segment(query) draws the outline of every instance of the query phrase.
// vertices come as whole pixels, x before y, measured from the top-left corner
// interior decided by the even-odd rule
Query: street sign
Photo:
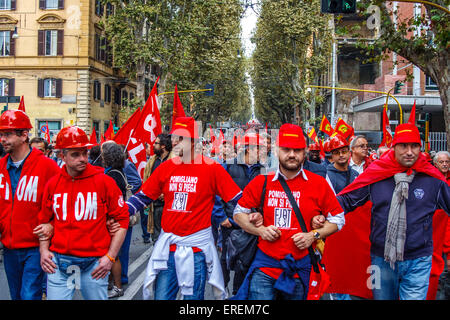
[[[0,103],[20,103],[20,96],[0,96]]]

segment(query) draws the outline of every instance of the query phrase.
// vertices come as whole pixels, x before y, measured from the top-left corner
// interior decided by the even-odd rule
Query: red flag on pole
[[[311,127],[311,128],[308,133],[309,134],[307,134],[310,139],[314,141],[314,143],[319,143],[319,141],[314,127]]]
[[[179,97],[178,92],[177,85],[175,85],[174,99],[173,104],[172,125],[172,127],[175,122],[175,119],[179,117],[184,117],[186,116],[182,105]]]
[[[20,110],[24,112],[25,112],[24,97],[25,96],[22,96],[19,104],[18,110]]]
[[[379,147],[384,146],[391,147],[393,138],[390,126],[389,119],[387,115],[387,109],[385,106],[383,109],[383,137]]]
[[[131,135],[136,127],[138,120],[139,122],[141,108],[137,108],[133,114],[129,117],[127,121],[123,124],[115,135],[113,139],[116,143],[120,144],[127,145],[128,142],[131,136]]]
[[[49,144],[51,143],[50,134],[49,130],[48,121],[46,121],[46,125],[45,138]]]
[[[334,130],[327,118],[326,118],[324,114],[322,120],[319,130],[325,133],[330,137]]]
[[[414,99],[414,103],[412,108],[411,111],[408,121],[408,123],[413,124],[415,124],[415,120],[416,106],[416,102]]]
[[[340,134],[342,136],[346,139],[348,139],[352,136],[354,135],[354,129],[341,118],[339,118],[336,124],[334,131],[330,137],[332,137],[336,135],[336,134]]]
[[[97,142],[96,131],[94,127],[93,129],[90,136],[90,143],[95,145],[99,144]]]
[[[108,141],[108,140],[112,140],[114,136],[114,131],[113,127],[112,120],[110,120],[109,126],[104,135],[105,136],[105,140]]]

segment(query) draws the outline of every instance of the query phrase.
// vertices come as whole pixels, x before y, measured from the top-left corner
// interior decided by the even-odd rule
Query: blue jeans
[[[157,276],[155,286],[155,300],[175,300],[179,289],[175,266],[174,252],[170,252],[166,270],[160,271]],[[203,252],[196,252],[194,255],[194,282],[193,295],[184,296],[184,300],[204,300],[204,294],[206,282],[206,271],[207,273],[205,256]]]
[[[249,295],[248,300],[274,300],[278,297],[284,300],[302,300],[304,295],[304,286],[299,278],[295,279],[296,285],[293,294],[288,294],[278,290],[274,288],[275,283],[277,279],[275,279],[267,275],[259,269],[256,269],[253,273],[250,282]]]
[[[9,287],[11,299],[14,300],[42,300],[42,284],[44,273],[40,265],[40,257],[39,248],[7,249],[5,246],[4,251],[4,265]]]
[[[378,267],[380,278],[377,282],[377,269],[373,275],[374,281],[372,291],[375,300],[425,300],[427,295],[432,261],[432,256],[421,257],[416,259],[400,261],[396,262],[394,271],[390,266],[389,262],[384,261],[383,257],[371,255],[372,265]]]
[[[127,284],[128,282],[128,278],[129,256],[129,252],[131,241],[133,228],[129,227],[127,231],[126,235],[119,252],[118,257],[121,263],[121,283],[123,284]]]
[[[92,278],[91,274],[99,264],[99,257],[86,257],[88,258],[71,256],[54,253],[54,257],[53,260],[57,266],[55,273],[47,275],[47,300],[72,300],[75,290],[76,289],[80,289],[85,300],[108,300],[107,292],[108,282],[108,275],[101,279],[96,280]]]

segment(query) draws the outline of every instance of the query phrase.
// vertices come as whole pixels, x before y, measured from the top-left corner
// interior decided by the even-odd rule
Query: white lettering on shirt
[[[37,196],[37,190],[39,177],[37,176],[31,176],[28,181],[28,184],[27,181],[27,177],[25,174],[20,180],[18,184],[17,191],[16,190],[17,199],[20,201],[31,201],[36,202]]]

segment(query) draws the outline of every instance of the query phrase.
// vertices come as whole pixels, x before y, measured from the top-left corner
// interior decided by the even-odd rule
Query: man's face
[[[450,157],[444,154],[440,154],[442,155],[439,155],[436,161],[436,165],[440,172],[445,175],[449,172],[450,168]]]
[[[246,147],[246,148],[248,156],[247,160],[249,165],[258,163],[259,157],[259,147],[254,145],[250,145]]]
[[[394,146],[395,157],[398,163],[405,167],[411,167],[417,160],[421,151],[420,150],[420,144],[416,143],[399,143]]]
[[[17,131],[13,130],[10,130],[6,131],[0,131],[0,141],[6,153],[11,153],[15,150],[26,141],[28,133],[27,131],[21,131],[21,135],[17,135]]]
[[[77,175],[81,174],[86,168],[88,161],[88,149],[86,148],[75,148],[73,149],[67,149],[67,151],[66,152],[62,152],[62,159],[65,163],[68,168],[69,169]]]
[[[332,158],[332,162],[342,166],[346,165],[348,163],[350,156],[349,148],[348,146],[344,146],[346,147],[339,148],[331,151]]]
[[[156,139],[153,146],[154,153],[158,156],[161,156],[163,150],[162,149],[161,142],[160,144],[160,140],[161,139],[157,138]]]
[[[186,156],[191,153],[191,149],[192,145],[191,143],[191,139],[186,137],[174,135],[172,135],[172,149],[175,155],[179,156],[181,157],[185,155]]]
[[[309,157],[311,161],[318,161],[316,160],[320,159],[320,151],[318,150],[312,150],[310,151],[309,152]]]
[[[305,158],[305,149],[294,149],[290,148],[280,147],[278,151],[279,162],[282,167],[286,170],[291,171],[296,171],[300,170],[302,164]]]
[[[368,143],[366,139],[364,138],[359,138],[355,143],[354,147],[352,149],[353,154],[354,154],[361,157],[366,157],[368,154]]]
[[[33,143],[30,145],[31,147],[39,150],[43,152],[44,153],[46,152],[45,148],[45,144],[43,142],[39,142],[37,143]]]

